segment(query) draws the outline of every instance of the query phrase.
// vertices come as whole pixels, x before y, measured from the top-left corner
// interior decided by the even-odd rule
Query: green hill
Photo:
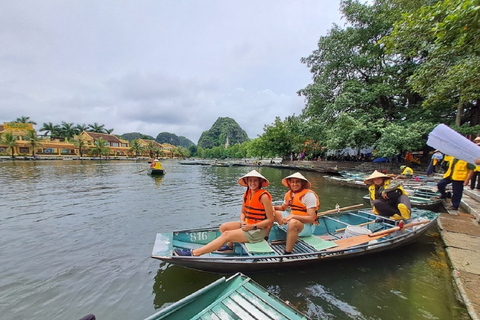
[[[198,146],[205,149],[209,149],[220,146],[225,146],[232,145],[245,142],[249,140],[247,133],[238,125],[234,119],[226,117],[219,117],[213,125],[209,130],[203,132],[198,142]]]

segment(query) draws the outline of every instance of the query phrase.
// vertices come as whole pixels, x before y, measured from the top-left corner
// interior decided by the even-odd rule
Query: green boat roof
[[[182,299],[181,300],[162,309],[144,320],[175,319],[289,319],[310,319],[295,309],[243,274],[238,273],[227,279],[224,277]]]

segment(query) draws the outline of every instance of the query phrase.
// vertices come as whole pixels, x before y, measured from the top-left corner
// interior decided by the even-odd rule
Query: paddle
[[[364,226],[369,224],[377,222],[374,220],[371,221],[367,222],[356,225],[357,226]],[[346,227],[344,228],[343,228],[335,230],[335,232],[343,231],[347,229]]]
[[[142,172],[148,169],[143,169],[137,172],[133,172],[133,174],[137,174]]]
[[[341,208],[334,209],[322,212],[317,213],[318,218],[319,217],[326,214],[339,212],[341,211],[353,209],[363,206],[363,204],[356,204],[358,205],[354,205]]]
[[[328,249],[327,251],[349,248],[354,246],[363,244],[373,240],[381,238],[396,231],[401,230],[405,228],[409,228],[414,226],[419,225],[425,224],[430,222],[430,220],[426,220],[424,221],[416,222],[404,225],[402,220],[398,226],[388,229],[369,234],[356,236],[354,237],[342,239],[334,241],[338,246]]]

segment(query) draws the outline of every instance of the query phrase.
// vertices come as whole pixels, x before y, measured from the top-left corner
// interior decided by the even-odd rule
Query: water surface
[[[238,178],[253,168],[246,167],[184,166],[175,161],[162,161],[167,173],[162,177],[151,177],[146,174],[147,163],[130,161],[0,161],[1,200],[0,225],[0,308],[2,319],[77,319],[92,312],[99,320],[122,319],[141,319],[218,279],[223,275],[195,271],[163,263],[150,257],[156,232],[218,225],[223,222],[238,219],[244,188],[237,184]],[[469,319],[466,311],[455,299],[454,287],[444,250],[437,231],[434,227],[416,243],[395,251],[343,261],[334,261],[311,268],[249,275],[256,281],[314,319]],[[321,211],[334,208],[337,202],[341,207],[362,203],[365,190],[328,185],[319,173],[304,172],[321,199]],[[295,171],[282,169],[260,168],[261,173],[271,181],[268,189],[276,200],[282,199],[286,190],[280,180]]]

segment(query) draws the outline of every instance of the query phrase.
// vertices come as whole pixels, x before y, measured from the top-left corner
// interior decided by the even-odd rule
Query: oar
[[[416,222],[405,225],[403,225],[403,221],[400,222],[398,226],[388,229],[369,234],[361,235],[349,238],[342,239],[334,241],[338,246],[326,250],[329,251],[348,248],[366,243],[373,240],[381,238],[396,231],[406,228],[409,228],[414,226],[419,225],[425,224],[430,222],[430,220],[426,220],[424,221]]]
[[[357,226],[363,226],[373,223],[375,223],[375,220],[374,220],[367,222],[356,225]],[[344,228],[343,228],[335,230],[335,232],[343,231],[347,229],[346,227]]]
[[[341,211],[353,209],[364,206],[362,205],[364,204],[356,204],[358,205],[354,205],[341,208],[335,209],[330,210],[318,213],[317,214],[318,218],[319,217],[323,215],[331,213],[335,213]]]

